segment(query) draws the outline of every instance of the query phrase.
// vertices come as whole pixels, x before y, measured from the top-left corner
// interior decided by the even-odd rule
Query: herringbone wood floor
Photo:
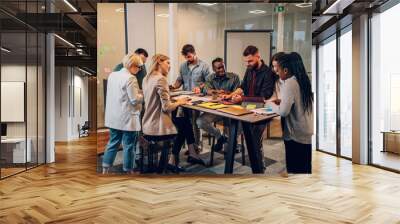
[[[352,165],[350,161],[339,159],[319,152],[313,153],[313,175],[291,175],[287,178],[278,176],[270,176],[166,177],[100,176],[96,174],[96,139],[92,137],[79,141],[57,145],[57,163],[40,167],[10,178],[0,181],[0,223],[175,223],[326,223],[400,223],[400,175],[367,166]]]

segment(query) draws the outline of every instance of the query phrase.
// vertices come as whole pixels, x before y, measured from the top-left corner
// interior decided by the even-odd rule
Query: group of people
[[[200,157],[195,142],[195,135],[192,123],[193,119],[197,126],[217,139],[213,149],[222,152],[224,143],[229,139],[212,123],[225,120],[215,115],[204,113],[194,118],[191,111],[180,106],[189,102],[188,98],[171,99],[170,91],[181,88],[185,91],[192,91],[197,94],[217,95],[222,99],[237,104],[248,101],[263,102],[272,107],[273,111],[282,117],[282,127],[285,146],[287,169],[288,173],[311,173],[311,138],[313,131],[312,111],[313,105],[313,96],[311,90],[311,84],[300,55],[294,52],[290,53],[279,52],[273,56],[268,67],[263,60],[257,47],[249,45],[243,52],[243,58],[247,68],[242,82],[237,74],[226,72],[223,58],[215,58],[212,62],[212,74],[208,65],[197,56],[194,47],[189,44],[185,44],[181,52],[186,61],[180,66],[178,77],[172,85],[168,85],[168,77],[170,69],[170,60],[168,56],[160,54],[153,55],[150,70],[147,75],[144,64],[149,54],[143,49],[139,48],[133,53],[125,56],[122,63],[108,76],[105,117],[105,124],[110,130],[110,139],[106,147],[102,163],[103,173],[107,173],[114,162],[120,143],[123,147],[123,170],[128,173],[135,173],[134,168],[138,138],[142,133],[147,141],[173,141],[171,157],[167,154],[161,155],[164,159],[169,156],[168,161],[165,165],[159,167],[161,172],[168,170],[175,172],[185,172],[184,168],[179,166],[180,152],[185,140],[188,148],[187,157],[187,163],[207,165]],[[258,124],[244,127],[243,131],[251,133],[254,147],[248,150],[249,157],[253,173],[264,173],[265,169],[263,150],[263,134],[266,124]]]

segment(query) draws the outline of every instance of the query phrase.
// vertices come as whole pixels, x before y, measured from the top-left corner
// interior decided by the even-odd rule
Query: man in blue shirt
[[[209,66],[204,62],[197,57],[194,47],[190,43],[183,46],[181,53],[184,57],[186,61],[181,65],[178,77],[174,84],[170,86],[170,89],[177,89],[183,86],[183,91],[192,91],[197,94],[203,92],[205,84],[207,78],[210,73]],[[191,121],[192,115],[191,111],[184,109],[183,112],[184,116],[178,116],[174,115],[173,120],[178,130],[178,134],[174,142],[174,151],[179,152],[183,145],[186,139],[186,144],[187,144],[189,153],[187,161],[195,164],[206,165],[204,161],[199,157],[198,152],[195,148],[195,144],[196,140],[193,126]],[[196,127],[196,134],[198,129]],[[196,135],[199,136],[199,133]]]
[[[183,91],[193,91],[198,94],[203,88],[206,81],[207,76],[211,73],[208,65],[203,61],[197,57],[194,47],[189,44],[183,46],[181,53],[184,57],[186,61],[182,63],[180,67],[179,74],[175,83],[170,88],[175,89],[180,88],[183,84]]]

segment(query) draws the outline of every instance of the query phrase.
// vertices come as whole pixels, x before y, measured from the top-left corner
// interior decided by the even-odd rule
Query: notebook
[[[246,109],[240,106],[231,106],[229,107],[220,109],[216,109],[219,111],[230,114],[237,116],[239,116],[252,113],[252,111]]]
[[[198,106],[203,107],[209,109],[219,109],[227,107],[227,105],[221,104],[211,102],[208,102],[204,103],[198,104]]]

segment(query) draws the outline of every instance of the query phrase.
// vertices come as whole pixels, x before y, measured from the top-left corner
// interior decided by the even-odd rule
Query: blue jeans
[[[111,167],[114,161],[120,145],[122,140],[123,152],[123,170],[127,172],[133,170],[134,166],[135,158],[136,154],[135,152],[137,140],[139,135],[139,131],[124,131],[110,128],[110,138],[108,143],[104,154],[102,166],[105,168]]]

